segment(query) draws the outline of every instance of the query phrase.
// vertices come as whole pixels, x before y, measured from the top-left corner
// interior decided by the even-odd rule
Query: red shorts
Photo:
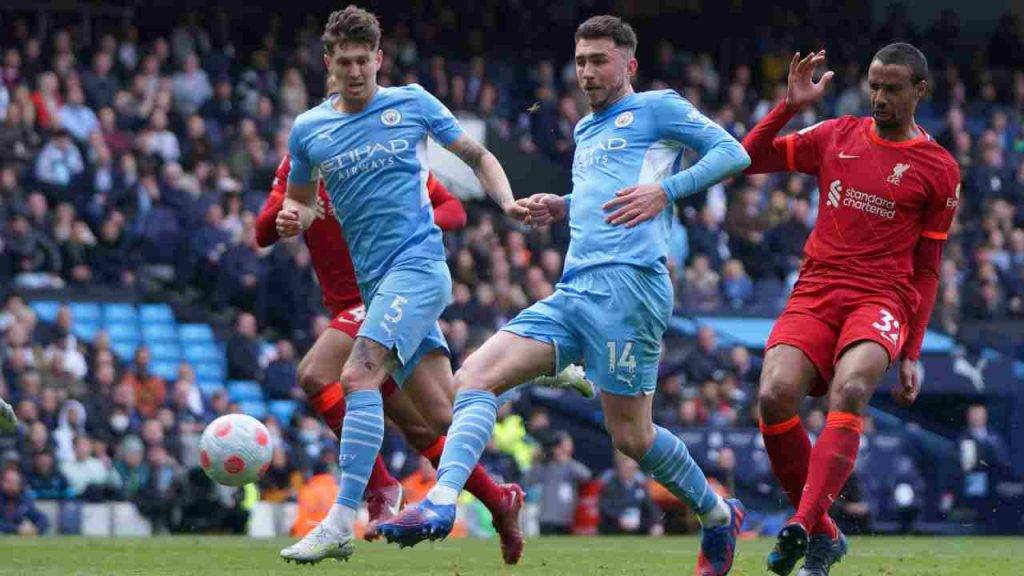
[[[339,331],[355,340],[361,327],[366,315],[366,309],[364,304],[360,303],[347,308],[333,317],[330,322],[329,328]],[[386,398],[398,390],[397,385],[391,377],[388,377],[381,386],[381,395]]]
[[[800,278],[782,314],[775,323],[766,345],[766,350],[780,344],[791,345],[801,350],[817,368],[820,378],[809,393],[813,396],[825,395],[834,374],[835,365],[842,354],[850,345],[862,341],[876,342],[887,351],[891,363],[896,360],[909,332],[908,322],[910,318],[905,305],[896,294],[852,285],[835,279],[810,276]]]

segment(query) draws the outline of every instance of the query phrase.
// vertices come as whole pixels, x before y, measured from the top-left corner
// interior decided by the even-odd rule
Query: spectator
[[[82,156],[78,149],[73,143],[68,132],[62,126],[53,130],[50,137],[37,156],[35,162],[35,177],[42,184],[48,186],[53,196],[64,197],[66,192],[73,179],[85,170],[85,166]]]
[[[717,308],[721,304],[720,287],[720,275],[710,268],[710,259],[705,254],[695,254],[690,267],[686,269],[684,276],[685,280],[685,294],[684,305],[687,309],[710,310]]]
[[[166,397],[166,384],[162,378],[151,373],[150,368],[150,352],[147,345],[139,345],[135,351],[132,365],[122,376],[121,383],[130,385],[134,392],[135,407],[142,417],[154,417],[158,408],[163,405]]]
[[[1005,443],[1000,436],[989,428],[987,407],[976,404],[968,407],[966,414],[966,426],[959,438],[960,458],[961,470],[963,474],[963,495],[968,498],[987,498],[991,496],[991,490],[1002,473],[1010,469],[1008,454]]]
[[[190,116],[196,112],[211,98],[213,91],[206,73],[199,65],[199,60],[195,53],[190,53],[185,57],[182,70],[174,75],[171,80],[171,90],[175,106],[175,111],[182,117]]]
[[[39,500],[62,500],[71,496],[71,490],[65,477],[56,467],[53,453],[41,451],[33,455],[31,468],[27,476],[28,487]]]
[[[58,112],[58,119],[60,126],[68,132],[80,144],[87,142],[91,134],[100,128],[99,120],[94,111],[86,105],[84,93],[80,87],[73,86],[68,88],[65,102]]]
[[[540,508],[539,522],[541,534],[571,534],[575,512],[578,502],[580,485],[591,478],[591,472],[585,465],[573,459],[573,438],[562,431],[555,435],[554,443],[547,447],[543,459],[535,464],[525,475],[524,484],[539,490]]]
[[[602,485],[599,495],[599,509],[600,517],[599,530],[601,534],[647,534],[653,536],[660,536],[665,532],[661,522],[661,511],[653,501],[646,489],[647,480],[635,461],[616,451],[614,455],[614,469],[606,472],[602,478]]]
[[[47,519],[36,506],[34,499],[30,492],[25,489],[21,473],[16,470],[7,469],[2,472],[2,485],[0,485],[0,534],[15,534],[23,536],[44,534],[48,531],[49,523]]]
[[[101,51],[94,54],[92,69],[83,74],[82,83],[89,106],[97,110],[113,105],[117,94],[120,89],[120,82],[117,76],[111,73],[113,63],[111,53]]]
[[[730,259],[724,266],[722,289],[725,301],[732,310],[741,310],[753,301],[753,283],[744,268],[743,263],[735,259]]]
[[[150,446],[147,450],[147,461],[148,473],[146,481],[142,484],[136,496],[135,501],[140,513],[148,519],[152,525],[154,534],[166,533],[170,529],[173,518],[173,512],[178,504],[178,499],[181,494],[181,488],[177,463],[168,456],[166,449],[162,446]]]
[[[145,448],[141,440],[135,436],[127,436],[121,442],[117,452],[117,457],[114,464],[115,469],[122,481],[121,492],[120,496],[125,500],[134,502],[143,488],[148,484],[150,472],[148,464],[144,461]]]
[[[74,446],[74,459],[61,465],[61,471],[67,479],[73,496],[88,501],[100,501],[105,500],[115,495],[120,487],[120,479],[109,461],[105,462],[94,455],[93,441],[88,437],[83,435],[76,438]]]
[[[264,390],[269,399],[292,399],[301,396],[301,390],[296,386],[297,380],[297,365],[293,345],[288,340],[279,340],[276,345],[277,358],[270,363],[266,370]]]
[[[292,462],[286,449],[280,445],[275,445],[270,465],[268,469],[260,479],[259,483],[262,500],[270,502],[291,502],[295,500],[303,485],[303,475]]]
[[[259,380],[260,374],[259,358],[260,354],[260,345],[257,339],[257,326],[255,317],[251,313],[243,312],[236,317],[235,330],[227,343],[228,379]]]

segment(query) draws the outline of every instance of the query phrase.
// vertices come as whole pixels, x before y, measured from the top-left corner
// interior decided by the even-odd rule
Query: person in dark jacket
[[[49,527],[49,522],[45,515],[36,507],[33,495],[25,489],[21,473],[13,469],[8,469],[3,472],[2,481],[0,485],[0,534],[36,535],[46,533]]]

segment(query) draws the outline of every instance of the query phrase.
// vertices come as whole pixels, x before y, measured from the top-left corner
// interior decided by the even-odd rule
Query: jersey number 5
[[[900,336],[900,323],[887,309],[880,309],[881,319],[877,322],[873,323],[872,327],[880,332],[882,336],[892,341],[893,343],[898,344]]]

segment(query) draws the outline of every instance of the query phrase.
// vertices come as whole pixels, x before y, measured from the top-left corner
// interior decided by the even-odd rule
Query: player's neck
[[[350,114],[357,113],[363,111],[373,99],[379,90],[379,86],[374,82],[371,92],[367,97],[354,100],[345,98],[343,94],[339,94],[337,101],[332,105],[336,110],[343,113]]]
[[[889,128],[881,126],[877,122],[873,122],[873,129],[878,137],[884,140],[894,142],[901,142],[916,139],[920,134],[920,130],[912,117],[910,121],[897,127]]]
[[[609,97],[603,105],[599,107],[593,107],[592,110],[595,114],[612,107],[621,100],[634,92],[631,84],[627,83],[625,87],[621,92],[614,96]]]

